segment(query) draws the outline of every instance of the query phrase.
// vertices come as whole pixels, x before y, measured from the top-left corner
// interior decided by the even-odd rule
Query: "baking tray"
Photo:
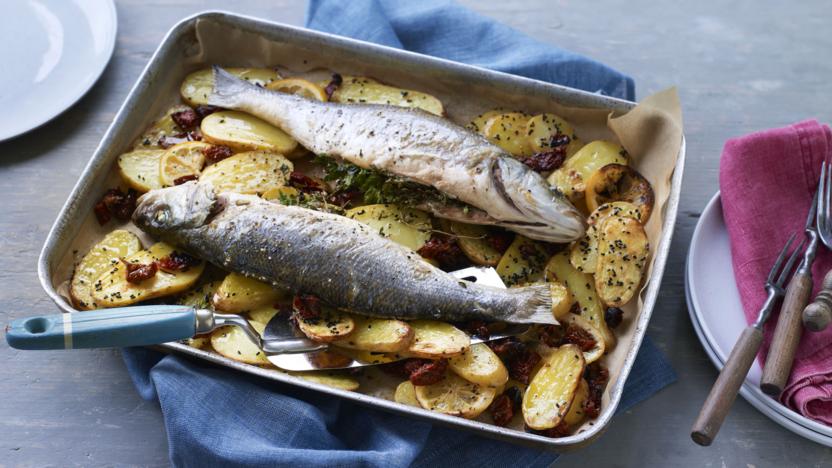
[[[501,106],[536,111],[551,109],[551,103],[573,107],[606,110],[621,113],[631,110],[635,103],[360,41],[221,11],[209,11],[185,18],[169,31],[137,81],[86,167],[49,233],[38,262],[38,276],[45,291],[64,312],[75,311],[59,291],[60,285],[70,276],[72,264],[67,257],[85,245],[78,237],[100,237],[105,233],[94,220],[91,209],[105,188],[114,185],[118,180],[112,169],[115,160],[142,131],[176,99],[180,82],[188,72],[215,63],[240,66],[285,64],[289,61],[300,68],[314,61],[335,70],[384,78],[402,86],[426,90],[442,98],[465,92],[466,98],[449,107],[452,118],[460,122],[460,113],[473,112],[464,103],[476,101],[480,108]],[[511,442],[548,450],[561,451],[582,447],[597,438],[608,425],[620,401],[625,382],[635,359],[658,295],[678,208],[685,155],[685,143],[683,137],[671,180],[671,190],[663,210],[664,219],[658,244],[653,246],[652,273],[642,293],[642,308],[630,326],[634,328],[630,341],[617,344],[623,357],[611,372],[601,414],[573,435],[561,438],[550,438],[473,420],[449,416],[400,404],[383,398],[341,390],[307,381],[274,370],[248,365],[178,343],[160,345],[164,351],[179,353],[268,379],[351,400],[365,405]],[[200,31],[222,31],[221,48],[227,52],[236,48],[240,53],[218,57],[204,47],[197,36]],[[255,43],[269,45],[266,56],[246,57],[245,49]]]

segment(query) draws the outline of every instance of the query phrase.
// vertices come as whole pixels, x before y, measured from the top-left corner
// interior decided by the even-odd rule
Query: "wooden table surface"
[[[832,121],[832,36],[829,32],[832,15],[823,1],[791,2],[787,7],[775,1],[681,2],[663,6],[646,0],[601,2],[465,0],[465,4],[546,42],[594,57],[635,77],[640,97],[677,84],[683,102],[688,155],[681,208],[661,294],[648,333],[668,356],[679,375],[679,382],[616,418],[605,435],[592,448],[561,457],[558,466],[830,466],[832,450],[798,437],[772,422],[739,399],[714,445],[706,449],[691,443],[688,429],[717,374],[693,332],[684,300],[683,270],[689,239],[702,208],[717,189],[718,160],[725,139],[807,118]],[[303,24],[304,3],[284,0],[227,2],[220,0],[118,0],[119,31],[115,55],[96,87],[70,110],[42,128],[0,145],[0,285],[0,324],[30,314],[56,311],[38,284],[35,262],[50,226],[111,120],[166,31],[179,19],[207,8],[225,9],[293,24]],[[65,466],[136,465],[163,466],[168,463],[163,419],[157,404],[142,401],[135,392],[117,350],[30,353],[13,351],[0,339],[0,465]]]

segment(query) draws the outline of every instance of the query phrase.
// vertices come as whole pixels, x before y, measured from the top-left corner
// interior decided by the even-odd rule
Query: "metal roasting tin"
[[[282,65],[306,70],[323,67],[350,74],[365,74],[399,85],[433,93],[446,103],[449,116],[459,123],[488,108],[502,107],[541,111],[552,108],[551,103],[578,108],[599,109],[623,113],[635,107],[634,103],[351,39],[224,12],[205,12],[184,19],[170,30],[135,84],[92,157],[50,231],[38,262],[38,276],[45,291],[65,313],[75,311],[60,291],[70,277],[75,259],[114,226],[99,227],[92,214],[92,208],[105,189],[118,184],[119,179],[113,167],[116,158],[166,109],[178,100],[179,85],[187,73],[214,63],[231,66],[263,66]],[[620,401],[624,385],[637,354],[658,295],[678,208],[685,155],[685,143],[683,137],[671,179],[669,196],[663,208],[663,220],[659,242],[652,245],[652,271],[641,294],[642,306],[626,324],[630,328],[625,337],[620,337],[609,366],[611,379],[604,396],[602,413],[594,420],[586,423],[573,435],[561,438],[549,438],[476,420],[467,420],[396,403],[380,396],[392,397],[390,393],[372,395],[341,390],[315,383],[275,370],[245,364],[179,343],[168,343],[157,347],[165,351],[187,355],[268,379],[340,397],[373,407],[523,445],[555,451],[564,451],[585,446],[599,436],[608,425]],[[375,382],[364,380],[361,391]],[[205,38],[209,34],[222,37]]]

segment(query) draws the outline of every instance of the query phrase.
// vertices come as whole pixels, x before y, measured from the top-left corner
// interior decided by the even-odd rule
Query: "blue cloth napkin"
[[[179,466],[403,466],[458,467],[472,464],[498,466],[549,466],[558,455],[509,444],[399,416],[202,363],[141,348],[127,348],[122,354],[140,396],[148,400],[158,400],[164,417],[172,464]],[[374,0],[349,1],[311,0],[306,23],[309,27],[423,53],[632,100],[635,92],[632,79],[591,60],[535,41],[519,32],[446,1],[399,2]],[[628,408],[676,380],[676,374],[648,338],[643,344],[625,388],[619,412]]]

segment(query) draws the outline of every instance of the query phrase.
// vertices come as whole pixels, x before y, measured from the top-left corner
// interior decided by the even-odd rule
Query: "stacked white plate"
[[[686,271],[686,294],[689,313],[696,332],[707,354],[718,369],[722,368],[736,340],[747,325],[733,273],[729,237],[723,218],[720,197],[717,193],[708,204],[698,222],[689,249]],[[832,447],[832,428],[807,418],[791,410],[765,394],[758,388],[762,369],[755,361],[740,391],[743,398],[764,414],[782,426],[797,434],[821,444]]]

